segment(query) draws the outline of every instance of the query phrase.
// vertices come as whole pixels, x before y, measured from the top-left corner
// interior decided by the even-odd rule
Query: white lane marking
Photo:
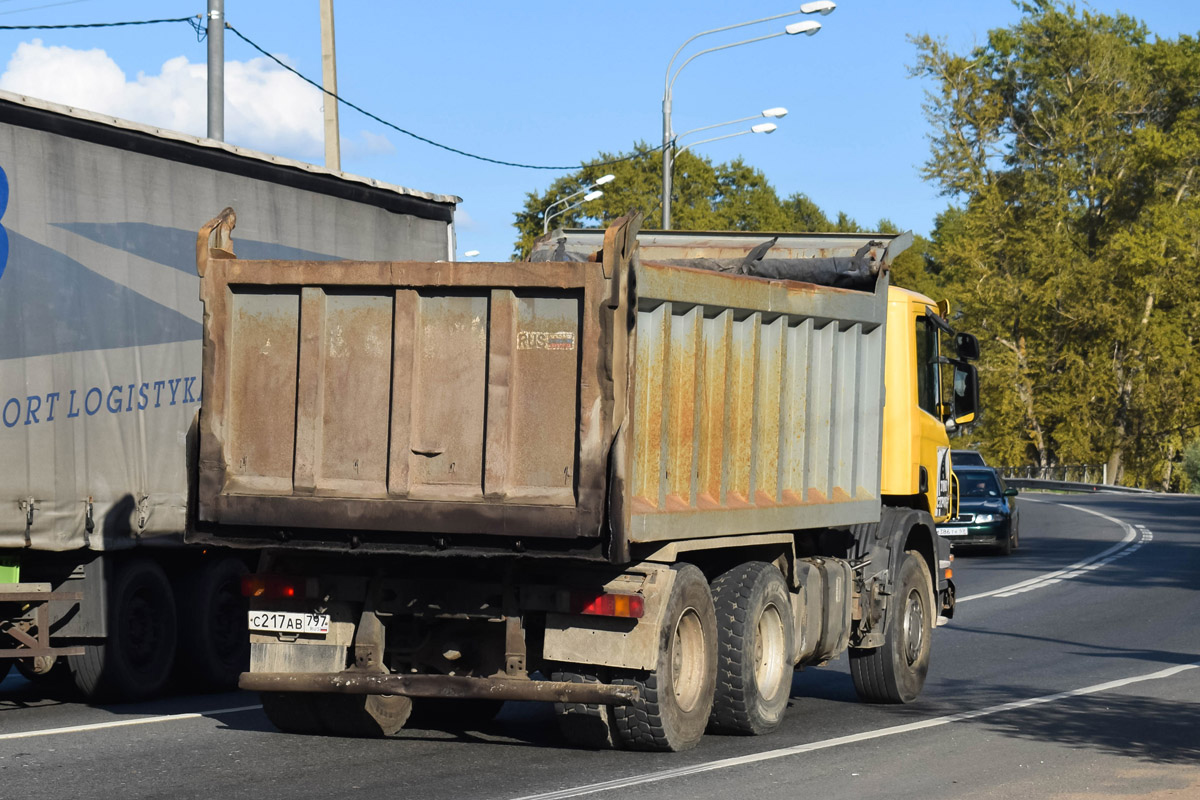
[[[515,800],[559,800],[610,791],[718,770],[767,761],[848,744],[931,728],[1085,695],[1098,693],[1141,682],[1167,678],[1188,670],[1200,668],[1200,662],[1193,662],[1148,674],[1112,681],[1078,689],[1011,702],[979,709],[822,741],[651,773],[516,798]]]
[[[1142,526],[1137,526],[1141,531],[1141,540],[1133,543],[1139,532],[1134,526],[1095,510],[1068,504],[1054,504],[1070,509],[1098,516],[1119,526],[1126,532],[1122,540],[1104,551],[1062,569],[1034,577],[999,589],[958,598],[955,603],[960,603],[993,596],[1008,597],[1025,592],[1048,587],[1061,581],[1074,578],[1105,565],[1116,559],[1134,552],[1153,538],[1151,533]]]
[[[261,709],[262,705],[253,705],[200,712],[193,712],[131,719],[39,730],[0,734],[0,740],[18,739],[61,734],[92,731],[119,727],[185,720],[217,715],[245,712]]]

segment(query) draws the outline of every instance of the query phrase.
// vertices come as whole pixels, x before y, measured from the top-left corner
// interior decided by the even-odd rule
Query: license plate
[[[968,533],[968,527],[941,527],[937,529],[938,534],[945,536],[966,536]]]
[[[251,611],[249,613],[249,630],[304,634],[327,634],[329,627],[329,615],[288,612]]]

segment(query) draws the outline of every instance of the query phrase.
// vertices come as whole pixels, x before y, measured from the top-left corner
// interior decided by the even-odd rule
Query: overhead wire
[[[476,154],[438,142],[403,128],[373,113],[327,89],[322,85],[304,75],[269,52],[247,37],[231,24],[226,22],[225,27],[248,45],[280,66],[336,101],[397,132],[432,146],[469,158],[497,165],[528,169],[545,170],[571,170],[583,167],[601,167],[620,163],[651,154],[661,150],[666,144],[618,158],[604,161],[566,165],[534,165],[493,158]]]
[[[621,163],[652,154],[673,143],[669,142],[644,151],[636,151],[629,155],[603,161],[565,165],[535,165],[493,158],[477,154],[444,144],[406,129],[379,116],[327,89],[266,50],[226,21],[223,25],[246,44],[284,69],[317,89],[327,96],[390,129],[424,143],[461,156],[489,163],[517,168],[541,170],[571,170],[587,167],[602,167]],[[86,23],[47,25],[0,25],[0,30],[56,30],[121,27],[184,22],[191,26],[201,41],[207,34],[207,28],[199,22],[204,15],[196,15],[188,17],[155,19],[100,23]]]

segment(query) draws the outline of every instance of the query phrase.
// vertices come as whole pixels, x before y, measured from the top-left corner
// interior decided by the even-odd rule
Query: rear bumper
[[[627,705],[638,700],[638,688],[631,686],[604,684],[578,683],[499,678],[482,678],[436,675],[405,675],[347,671],[332,673],[243,673],[239,679],[239,688],[250,691],[267,692],[305,692],[355,694],[380,694],[449,699],[490,699],[614,705]]]

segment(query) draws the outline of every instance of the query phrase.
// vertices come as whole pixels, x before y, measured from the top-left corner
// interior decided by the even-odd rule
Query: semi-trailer
[[[88,698],[133,699],[156,693],[175,672],[190,687],[232,685],[247,661],[245,602],[237,584],[256,554],[183,545],[189,515],[188,464],[195,464],[195,421],[200,401],[201,313],[195,271],[195,231],[218,208],[232,203],[256,209],[241,243],[245,255],[330,261],[339,258],[453,259],[455,197],[418,192],[228,145],[0,92],[0,458],[0,678],[15,663],[29,677],[68,674]],[[263,395],[246,399],[270,410],[278,399]]]

